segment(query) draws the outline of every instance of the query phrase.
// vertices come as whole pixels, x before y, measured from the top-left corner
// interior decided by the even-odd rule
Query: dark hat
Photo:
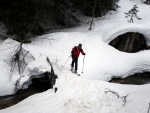
[[[82,47],[82,44],[77,45],[80,47]]]

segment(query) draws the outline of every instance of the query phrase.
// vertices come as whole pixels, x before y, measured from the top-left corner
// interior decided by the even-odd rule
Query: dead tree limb
[[[124,96],[121,97],[118,93],[107,88],[106,87],[107,91],[105,91],[106,95],[108,92],[113,94],[117,96],[119,98],[123,99],[123,106],[125,106],[126,102],[126,97],[127,99],[128,95]]]
[[[115,95],[119,98],[120,98],[119,94],[118,93],[107,88],[105,89],[109,90],[104,92],[107,94],[109,92],[114,94]]]
[[[31,55],[33,54],[28,53],[30,52],[26,50],[22,47],[22,43],[20,43],[17,48],[15,48],[14,52],[13,50],[13,55],[11,55],[10,59],[4,60],[6,63],[6,64],[10,66],[10,73],[11,71],[10,79],[11,81],[12,75],[15,69],[17,69],[18,73],[21,74],[23,73],[25,68],[30,60],[31,61],[35,60],[35,58]]]
[[[92,18],[89,30],[93,29],[92,28],[93,21],[95,13],[96,1],[96,0],[94,2],[93,8],[92,17]]]
[[[51,87],[52,87],[52,89],[55,84],[57,78],[58,78],[56,74],[55,75],[53,67],[49,58],[47,56],[47,61],[51,67],[51,72],[49,73],[48,74]]]
[[[123,100],[123,106],[125,106],[126,102],[126,98],[129,96],[127,95],[120,98],[124,99]]]
[[[51,67],[51,72],[54,76],[55,75],[54,70],[49,58],[47,56],[47,60]]]

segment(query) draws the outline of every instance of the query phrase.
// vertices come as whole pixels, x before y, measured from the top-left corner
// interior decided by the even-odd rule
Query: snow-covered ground
[[[35,58],[35,60],[28,61],[28,64],[24,72],[20,76],[17,71],[18,70],[14,70],[13,74],[9,73],[10,68],[8,64],[13,53],[18,44],[18,43],[10,39],[4,41],[0,41],[0,79],[0,96],[13,94],[16,90],[15,85],[17,81],[19,87],[16,88],[27,88],[30,82],[30,79],[34,77],[38,77],[37,75],[44,73],[46,71],[50,71],[50,67],[46,60],[46,57],[49,57],[54,67],[55,73],[59,76],[54,87],[58,89],[55,94],[54,89],[50,89],[45,92],[31,96],[18,104],[13,106],[6,109],[0,110],[0,113],[71,113],[147,113],[148,111],[150,100],[150,84],[137,86],[138,85],[123,85],[111,83],[106,82],[113,77],[119,77],[123,78],[136,73],[148,71],[150,72],[150,50],[142,51],[135,53],[129,53],[121,52],[112,47],[107,44],[118,35],[128,32],[137,32],[142,33],[145,37],[148,45],[150,45],[150,25],[149,21],[150,17],[149,10],[150,10],[150,6],[144,4],[139,0],[129,1],[131,0],[120,0],[119,5],[121,8],[116,12],[111,12],[107,15],[101,18],[94,23],[92,31],[88,30],[89,25],[85,25],[78,27],[70,29],[63,30],[60,32],[53,33],[39,37],[37,40],[33,40],[31,44],[24,44],[23,47],[32,54]],[[83,62],[84,56],[80,55],[78,63],[79,67],[78,72],[82,76],[77,76],[70,71],[70,67],[71,59],[70,54],[73,47],[80,43],[82,43],[84,52],[86,53],[84,64],[83,73],[82,72]],[[127,18],[124,18],[125,16],[124,12],[126,12],[133,7],[134,4],[138,5],[139,12],[138,15],[143,20],[135,20],[135,23],[127,23]],[[66,64],[67,59],[69,59]]]

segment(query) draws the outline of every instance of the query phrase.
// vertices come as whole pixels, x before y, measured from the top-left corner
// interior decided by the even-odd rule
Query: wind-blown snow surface
[[[50,89],[43,93],[34,95],[28,98],[16,105],[6,109],[0,111],[0,113],[70,113],[144,113],[148,111],[149,104],[150,100],[150,84],[138,86],[134,85],[123,85],[115,84],[104,82],[109,80],[113,77],[120,77],[124,78],[135,73],[150,71],[150,51],[148,50],[130,54],[131,53],[127,53],[121,52],[112,47],[108,45],[109,42],[119,35],[130,31],[142,33],[145,37],[148,45],[150,45],[150,25],[149,21],[150,17],[149,14],[150,6],[144,5],[140,0],[136,0],[132,1],[128,0],[127,1],[121,0],[119,4],[121,7],[118,11],[113,14],[109,14],[98,21],[95,24],[92,31],[88,31],[88,26],[78,27],[80,28],[69,29],[66,31],[54,33],[42,36],[38,39],[34,41],[30,44],[24,44],[23,47],[31,53],[35,57],[36,61],[28,61],[28,64],[23,74],[19,75],[15,69],[14,73],[11,75],[8,71],[10,67],[4,65],[9,64],[5,61],[9,60],[18,43],[14,41],[9,39],[1,43],[0,48],[1,53],[0,54],[0,79],[0,95],[7,95],[15,93],[15,85],[18,80],[19,88],[24,88],[28,87],[31,78],[40,76],[36,76],[43,73],[46,71],[50,71],[50,67],[46,60],[46,57],[49,57],[54,67],[55,72],[58,76],[55,87],[59,88],[55,94],[54,89]],[[79,60],[79,67],[78,71],[81,75],[80,77],[73,74],[69,71],[70,67],[71,60],[70,56],[72,48],[80,43],[84,44],[83,45],[83,49],[86,54],[84,63],[83,74],[82,69],[84,56],[80,55]],[[127,23],[127,19],[124,18],[124,12],[126,12],[133,7],[136,3],[139,7],[139,15],[137,15],[143,19],[141,21],[137,20],[131,24]],[[107,91],[109,90],[114,91],[118,93],[119,97],[113,93]],[[65,64],[68,58],[69,58],[68,62]],[[42,39],[46,37],[48,39]]]

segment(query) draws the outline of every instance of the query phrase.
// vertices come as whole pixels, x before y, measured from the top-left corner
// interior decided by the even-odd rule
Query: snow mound
[[[136,32],[140,33],[144,35],[146,40],[149,46],[150,42],[150,27],[145,25],[137,24],[133,23],[135,24],[130,23],[132,24],[126,24],[116,25],[107,29],[107,30],[103,32],[103,36],[102,34],[103,40],[104,42],[108,43],[114,39],[118,36],[127,32]]]
[[[46,111],[50,111],[52,113],[89,113],[108,112],[112,112],[122,111],[125,104],[124,99],[120,97],[127,96],[123,92],[119,94],[118,93],[119,97],[111,92],[106,92],[104,91],[109,91],[105,88],[107,88],[107,84],[102,82],[101,84],[99,81],[93,81],[80,77],[77,76],[68,71],[64,71],[57,80],[56,84],[54,87],[58,89],[55,94],[54,90],[49,90],[45,92],[40,95],[34,95],[16,105],[9,108],[5,110],[4,109],[5,113],[21,113],[19,112],[26,113],[34,113],[38,111],[38,113],[49,113]],[[43,103],[44,100],[47,103],[42,104],[42,107],[40,103]],[[25,107],[22,109],[21,105]],[[113,87],[111,90],[115,90]],[[117,109],[113,109],[117,107],[119,108]],[[51,106],[56,106],[54,107],[49,107]],[[32,105],[32,109],[30,109],[31,107]],[[3,111],[4,110],[0,111],[3,112]],[[34,102],[34,107],[33,105]]]

